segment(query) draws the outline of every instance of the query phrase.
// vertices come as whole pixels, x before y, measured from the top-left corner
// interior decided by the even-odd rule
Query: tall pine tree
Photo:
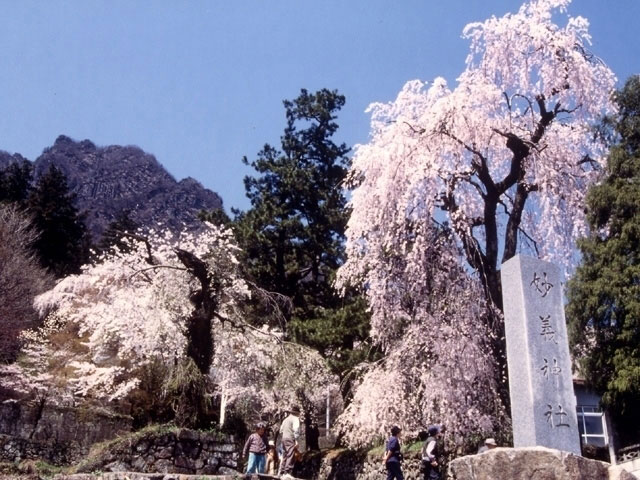
[[[24,206],[30,192],[33,178],[32,171],[32,164],[25,160],[22,162],[11,162],[4,170],[0,171],[0,201],[13,202],[17,203],[21,206]]]
[[[625,444],[637,442],[640,429],[640,306],[640,77],[636,76],[629,79],[616,98],[619,108],[617,117],[609,120],[617,137],[617,143],[611,148],[603,181],[589,191],[586,205],[591,234],[579,243],[583,261],[569,284],[567,317],[574,356],[579,359],[580,370],[589,386],[601,394],[603,404],[611,414],[621,442]]]
[[[70,193],[65,175],[52,164],[47,171],[39,177],[34,188],[28,198],[28,208],[34,220],[34,225],[39,232],[39,236],[34,245],[39,255],[42,265],[50,270],[57,277],[79,272],[80,266],[87,261],[89,248],[89,237],[81,215],[75,206],[75,195]]]
[[[289,336],[298,341],[314,347],[330,360],[336,372],[342,373],[362,358],[367,350],[363,343],[368,337],[368,318],[361,300],[353,297],[342,298],[333,290],[332,283],[336,269],[344,262],[344,232],[348,214],[345,195],[342,184],[350,164],[348,146],[334,142],[333,137],[337,130],[336,115],[345,103],[345,97],[326,88],[312,94],[303,88],[296,100],[284,101],[286,125],[279,149],[267,144],[258,154],[257,159],[251,162],[244,158],[243,162],[255,169],[257,176],[246,176],[245,191],[252,207],[246,212],[235,211],[234,229],[245,252],[249,273],[259,287],[292,298],[293,307],[286,329]]]

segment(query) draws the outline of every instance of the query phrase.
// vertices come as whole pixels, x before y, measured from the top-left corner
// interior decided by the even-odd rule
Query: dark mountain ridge
[[[129,211],[130,217],[142,227],[165,227],[174,230],[196,227],[199,223],[197,216],[199,211],[222,208],[222,200],[218,194],[204,187],[196,180],[189,177],[177,182],[152,155],[135,146],[116,146],[98,147],[89,140],[75,141],[61,134],[52,146],[45,148],[42,154],[33,162],[34,180],[47,171],[52,163],[65,174],[70,191],[77,196],[76,205],[80,212],[85,212],[87,226],[95,240],[99,238],[108,224],[124,211]],[[5,169],[10,163],[30,161],[20,155],[0,151],[0,169]]]

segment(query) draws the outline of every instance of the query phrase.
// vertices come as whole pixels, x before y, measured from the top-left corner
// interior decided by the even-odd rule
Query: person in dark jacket
[[[266,464],[266,455],[268,448],[268,440],[265,435],[266,430],[266,426],[261,422],[256,425],[256,431],[250,435],[245,444],[243,450],[243,457],[246,458],[248,457],[246,473],[264,473]]]
[[[387,472],[386,480],[404,480],[404,478],[401,467],[401,463],[402,459],[400,439],[399,438],[401,431],[400,427],[396,426],[393,426],[390,431],[391,435],[387,441],[386,445],[385,454],[383,461]]]

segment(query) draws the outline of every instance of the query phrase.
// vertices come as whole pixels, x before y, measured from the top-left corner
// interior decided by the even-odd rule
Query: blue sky
[[[87,138],[99,145],[136,145],[153,154],[178,180],[190,175],[221,195],[226,207],[247,208],[242,179],[250,170],[239,162],[244,154],[252,160],[265,142],[277,145],[285,123],[282,100],[295,98],[302,87],[312,91],[322,88],[338,89],[348,100],[339,117],[339,140],[351,145],[367,141],[370,120],[364,110],[373,101],[391,101],[406,81],[417,78],[429,80],[442,75],[452,84],[464,67],[468,44],[459,37],[465,24],[519,9],[518,0],[170,0],[38,0],[0,0],[3,19],[0,38],[0,149],[20,153],[33,160],[62,133],[78,140]],[[640,0],[573,0],[568,13],[587,17],[591,21],[592,50],[614,70],[621,84],[628,76],[640,72],[640,38],[637,34]]]

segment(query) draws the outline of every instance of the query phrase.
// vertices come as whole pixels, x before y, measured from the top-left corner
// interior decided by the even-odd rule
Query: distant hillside
[[[177,182],[153,156],[134,146],[119,146],[97,147],[89,140],[77,142],[65,136],[59,136],[53,146],[46,148],[34,163],[34,175],[36,179],[53,164],[65,174],[70,188],[77,196],[77,208],[87,214],[86,223],[94,238],[98,239],[105,228],[122,210],[129,210],[131,218],[142,226],[155,227],[162,225],[175,230],[198,225],[197,212],[222,207],[222,200],[218,194],[205,188],[196,180],[187,178]],[[18,154],[11,155],[0,151],[0,170],[10,163],[29,161]]]

